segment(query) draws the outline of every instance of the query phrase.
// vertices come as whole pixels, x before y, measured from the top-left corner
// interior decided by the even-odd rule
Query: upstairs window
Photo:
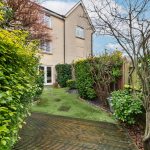
[[[50,41],[42,41],[40,47],[42,51],[48,53],[52,53],[52,42]]]
[[[76,37],[83,38],[85,37],[84,28],[77,26],[76,29]]]
[[[52,27],[52,20],[50,16],[46,15],[45,14],[43,19],[44,25],[45,25],[50,28]]]

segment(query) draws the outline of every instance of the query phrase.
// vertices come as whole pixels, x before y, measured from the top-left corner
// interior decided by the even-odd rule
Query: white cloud
[[[111,50],[117,50],[115,49],[121,50],[122,49],[120,45],[117,43],[109,43],[106,45],[106,49]]]
[[[125,15],[127,15],[125,8],[114,0],[83,0],[84,4],[86,7],[88,11],[89,15],[91,18],[92,22],[95,27],[98,34],[102,34],[103,35],[111,33],[110,28],[100,19],[99,15],[106,21],[111,23],[114,24],[114,28],[120,29],[122,31],[126,33],[128,28],[128,25],[124,22],[122,22],[118,19],[114,19],[114,15],[113,17],[112,13],[115,14],[117,13],[124,16]],[[108,4],[109,2],[109,6]]]
[[[112,19],[110,17],[110,12],[109,14],[110,8],[107,3],[108,2],[110,3],[111,9],[112,10],[117,9],[118,12],[122,14],[126,13],[123,7],[117,3],[116,4],[115,0],[107,0],[109,1],[103,0],[83,0],[83,2],[89,12],[92,17],[95,17],[95,14],[97,17],[97,13],[95,13],[95,7],[99,12],[100,10],[103,14],[108,15],[106,16],[110,18],[108,19]]]
[[[64,15],[77,3],[73,2],[65,2],[60,0],[56,1],[48,0],[50,1],[46,1],[42,3],[42,6],[46,7],[46,8],[51,10],[62,15]]]

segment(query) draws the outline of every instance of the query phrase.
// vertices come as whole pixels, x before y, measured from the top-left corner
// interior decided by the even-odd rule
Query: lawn
[[[67,116],[69,117],[85,119],[89,120],[100,121],[104,121],[113,123],[117,123],[116,122],[113,118],[112,115],[101,109],[93,106],[86,102],[81,100],[77,94],[69,94],[66,90],[65,88],[60,88],[56,89],[48,87],[46,87],[43,92],[43,93],[40,98],[40,102],[38,104],[34,104],[32,108],[32,111],[35,112],[42,112],[55,115]]]

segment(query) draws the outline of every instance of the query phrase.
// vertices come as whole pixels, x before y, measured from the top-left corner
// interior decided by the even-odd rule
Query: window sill
[[[46,26],[47,29],[49,30],[53,30],[53,28],[51,27]]]
[[[40,53],[49,55],[53,55],[53,53],[51,52],[40,52]]]
[[[86,39],[81,37],[76,36],[76,38],[78,38],[84,40]]]
[[[44,26],[45,28],[50,30],[54,29],[52,27],[45,25]]]

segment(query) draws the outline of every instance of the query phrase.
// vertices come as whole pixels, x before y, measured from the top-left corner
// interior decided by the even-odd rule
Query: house
[[[85,7],[83,3],[80,1],[64,15],[59,14],[43,7],[44,15],[45,13],[44,21],[48,28],[50,28],[50,33],[52,37],[51,41],[47,39],[42,42],[41,45],[41,50],[42,50],[40,54],[41,55],[41,59],[40,63],[41,63],[40,69],[44,71],[44,81],[45,85],[50,85],[54,83],[55,83],[56,78],[55,65],[60,64],[68,63],[68,64],[73,62],[75,60],[81,58],[85,58],[91,55],[92,55],[92,37],[95,30],[88,15]]]

